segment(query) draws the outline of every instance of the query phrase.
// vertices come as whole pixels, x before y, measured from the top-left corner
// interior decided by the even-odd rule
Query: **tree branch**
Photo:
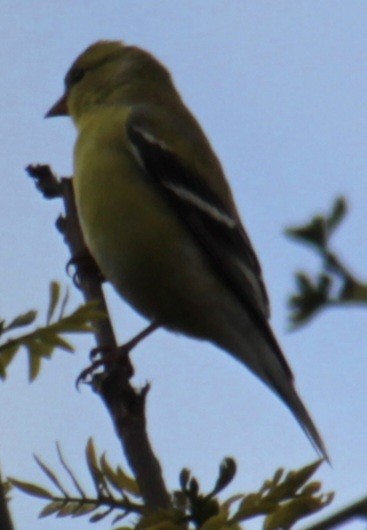
[[[95,337],[98,350],[112,352],[118,355],[118,362],[106,364],[104,373],[95,375],[92,382],[93,389],[99,394],[107,408],[110,415],[127,460],[135,475],[146,505],[151,510],[168,507],[170,503],[170,498],[164,482],[160,464],[153,451],[147,434],[145,409],[146,395],[150,387],[146,387],[139,391],[131,385],[130,380],[134,372],[128,354],[119,352],[102,288],[103,279],[97,266],[86,248],[78,219],[73,190],[72,179],[68,178],[57,179],[48,166],[28,166],[27,171],[36,182],[37,187],[46,198],[61,197],[64,203],[65,217],[58,218],[57,227],[63,234],[72,257],[70,263],[76,266],[75,280],[86,301],[98,300],[100,309],[108,316],[95,322]]]
[[[14,527],[11,518],[5,491],[1,476],[0,474],[0,526],[1,530],[14,530]]]

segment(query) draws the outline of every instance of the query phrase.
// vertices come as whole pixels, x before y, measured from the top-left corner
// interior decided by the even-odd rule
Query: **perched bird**
[[[315,447],[323,457],[328,458],[324,444],[312,420],[295,389],[291,370],[268,323],[269,311],[268,299],[258,260],[243,226],[220,163],[199,124],[184,104],[173,83],[169,72],[147,51],[115,41],[100,41],[87,48],[76,60],[66,75],[64,96],[49,110],[46,117],[70,115],[78,131],[74,155],[74,184],[76,203],[86,244],[106,279],[111,282],[119,294],[141,314],[156,325],[200,339],[208,340],[229,353],[246,366],[277,394],[290,409]]]

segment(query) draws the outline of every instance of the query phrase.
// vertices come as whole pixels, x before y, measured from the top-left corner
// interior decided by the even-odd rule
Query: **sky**
[[[70,311],[82,301],[64,271],[69,255],[53,223],[63,208],[57,201],[45,202],[23,170],[30,163],[49,163],[58,175],[71,175],[75,131],[68,119],[43,120],[44,114],[62,93],[64,74],[77,55],[97,39],[116,39],[148,49],[170,69],[182,96],[201,123],[224,166],[243,219],[260,258],[272,305],[272,324],[296,376],[297,386],[323,436],[333,464],[323,466],[316,477],[323,482],[325,491],[336,491],[335,501],[322,515],[326,515],[367,494],[367,403],[366,396],[367,352],[366,314],[362,308],[329,310],[298,332],[288,333],[286,298],[294,291],[294,273],[301,268],[311,273],[318,270],[317,258],[307,249],[296,245],[284,237],[284,227],[305,223],[314,213],[327,211],[336,195],[345,194],[350,204],[349,216],[335,237],[335,248],[356,274],[362,276],[367,258],[366,221],[367,184],[367,5],[365,1],[322,0],[200,0],[101,0],[52,2],[41,0],[3,0],[0,5],[0,28],[3,41],[1,58],[0,101],[2,152],[0,163],[2,190],[0,197],[1,317],[9,319],[26,310],[38,308],[42,324],[47,306],[49,281],[56,280],[71,289]],[[206,489],[212,487],[220,460],[233,455],[240,470],[227,493],[253,491],[279,467],[298,468],[314,460],[317,456],[290,413],[261,383],[223,352],[205,343],[158,331],[135,350],[136,384],[152,383],[148,404],[149,431],[170,489],[177,487],[179,470],[188,466]],[[121,450],[103,406],[87,387],[78,393],[73,382],[88,362],[88,354],[93,345],[92,338],[73,339],[78,351],[73,356],[59,351],[44,367],[36,384],[28,384],[26,357],[21,353],[10,369],[8,379],[0,384],[0,461],[3,474],[46,484],[31,457],[35,453],[57,470],[56,440],[60,443],[67,460],[92,492],[84,464],[84,446],[92,435],[99,451],[106,451],[112,463],[122,462]],[[16,529],[58,530],[64,528],[89,529],[88,519],[75,521],[36,518],[43,503],[15,491],[11,507]],[[119,341],[127,341],[146,323],[107,286],[106,292]],[[350,524],[351,530],[364,528],[362,521]],[[107,530],[107,522],[95,527]],[[259,528],[258,520],[249,528]]]

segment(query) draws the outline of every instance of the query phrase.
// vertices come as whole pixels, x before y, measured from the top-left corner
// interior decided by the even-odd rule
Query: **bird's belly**
[[[159,195],[148,186],[135,182],[120,188],[119,182],[110,177],[108,182],[88,180],[81,191],[76,185],[76,196],[83,232],[88,246],[106,279],[111,282],[119,294],[123,297],[140,313],[151,320],[156,320],[168,328],[199,337],[209,338],[210,333],[206,331],[205,321],[208,320],[208,331],[211,326],[209,313],[218,300],[210,300],[212,291],[218,293],[218,289],[211,289],[211,282],[216,281],[208,271],[208,264],[189,233]],[[92,203],[84,198],[91,194],[94,198]],[[198,320],[198,313],[202,316]]]

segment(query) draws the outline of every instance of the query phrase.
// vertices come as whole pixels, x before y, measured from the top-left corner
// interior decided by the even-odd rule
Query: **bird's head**
[[[119,104],[129,104],[143,102],[147,99],[151,100],[162,98],[162,82],[164,89],[165,84],[172,85],[169,73],[152,55],[142,49],[132,46],[127,46],[119,41],[99,41],[88,47],[74,62],[65,77],[65,90],[63,96],[50,108],[45,117],[66,116],[70,115],[77,124],[81,116],[101,106]]]

